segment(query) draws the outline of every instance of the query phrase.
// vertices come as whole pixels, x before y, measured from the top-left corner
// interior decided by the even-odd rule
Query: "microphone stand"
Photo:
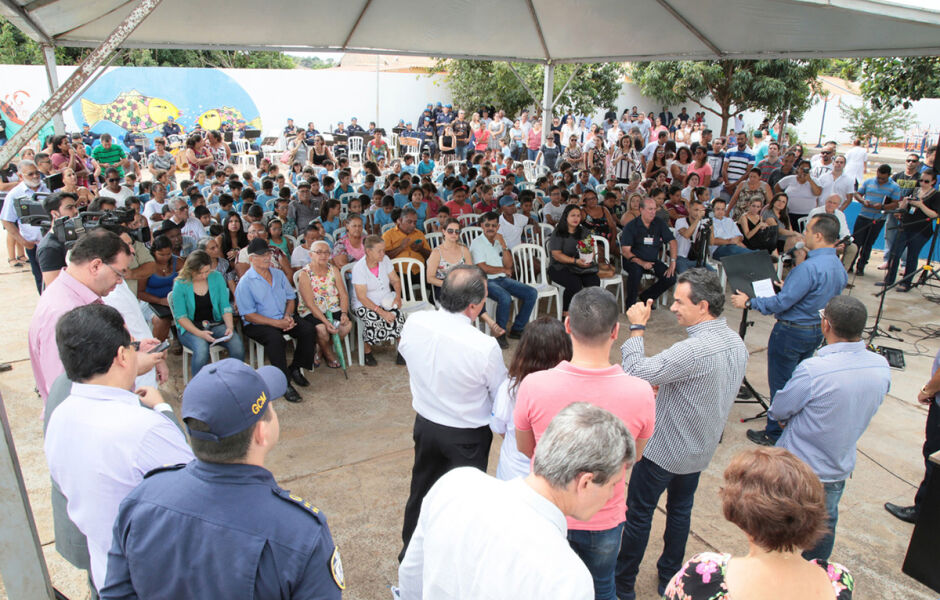
[[[762,418],[766,415],[769,408],[768,402],[753,386],[745,376],[742,381],[742,387],[737,396],[735,403],[750,404],[757,404],[761,406],[762,410],[757,414],[751,417],[741,418],[739,422],[747,422]],[[749,308],[744,308],[742,312],[742,316],[739,328],[739,335],[743,340],[749,326],[754,324],[754,321],[748,321],[748,316]]]

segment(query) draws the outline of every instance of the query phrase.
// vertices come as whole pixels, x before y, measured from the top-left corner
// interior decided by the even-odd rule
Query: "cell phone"
[[[170,345],[169,341],[164,341],[159,344],[150,350],[149,349],[148,354],[160,353],[168,349]]]

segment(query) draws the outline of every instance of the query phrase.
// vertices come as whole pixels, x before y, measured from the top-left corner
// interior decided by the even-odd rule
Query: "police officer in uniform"
[[[101,598],[180,598],[271,599],[294,598],[339,600],[345,585],[341,560],[323,514],[307,501],[279,487],[263,462],[278,440],[280,424],[271,401],[285,394],[287,383],[283,372],[268,365],[256,371],[236,359],[226,359],[207,366],[190,382],[183,393],[182,416],[189,432],[196,459],[186,465],[167,466],[150,472],[122,503],[115,524],[113,545],[109,554],[106,583],[100,591]]]

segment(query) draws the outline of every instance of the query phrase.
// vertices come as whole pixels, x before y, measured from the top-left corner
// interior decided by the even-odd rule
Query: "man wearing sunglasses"
[[[919,154],[911,153],[906,158],[904,171],[893,174],[891,178],[901,189],[901,199],[910,198],[918,188],[920,178],[921,164]],[[898,214],[889,214],[886,220],[885,230],[884,261],[877,269],[886,270],[897,250],[896,243],[902,228],[901,221]],[[906,256],[898,255],[897,260],[903,260]]]
[[[117,206],[124,206],[126,199],[133,195],[133,190],[126,187],[121,184],[122,175],[118,169],[112,167],[105,171],[105,185],[100,191],[99,196],[107,198],[113,198]]]

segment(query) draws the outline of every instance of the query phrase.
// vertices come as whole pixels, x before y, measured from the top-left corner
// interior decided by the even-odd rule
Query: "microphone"
[[[802,241],[800,241],[795,244],[793,248],[792,248],[784,254],[784,257],[788,257],[792,259],[795,255],[796,251],[803,249],[805,247],[805,243]]]

